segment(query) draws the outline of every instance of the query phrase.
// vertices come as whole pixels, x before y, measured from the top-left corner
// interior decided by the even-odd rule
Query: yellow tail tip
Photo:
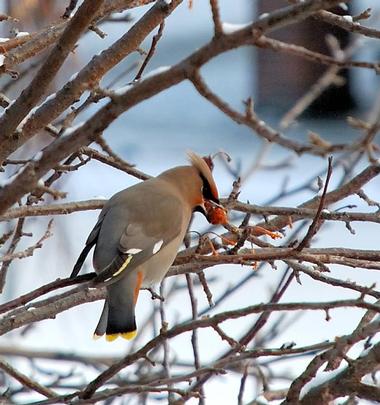
[[[137,330],[132,331],[123,333],[107,334],[106,335],[106,339],[107,341],[111,342],[117,339],[119,336],[127,340],[132,340],[137,334]],[[97,335],[97,337],[101,337],[99,336]]]
[[[127,340],[131,340],[134,339],[137,334],[137,330],[134,330],[134,331],[123,333],[120,334],[121,337]]]
[[[106,340],[109,342],[111,342],[118,338],[119,334],[120,333],[115,333],[117,334],[106,334]]]

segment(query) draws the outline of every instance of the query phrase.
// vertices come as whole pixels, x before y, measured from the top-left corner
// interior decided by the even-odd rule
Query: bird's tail
[[[99,321],[94,333],[94,339],[106,334],[106,341],[112,341],[119,337],[119,336],[128,340],[132,339],[136,336],[137,332],[135,317],[135,306],[142,281],[142,273],[134,271],[132,271],[121,279],[107,287],[107,298]]]

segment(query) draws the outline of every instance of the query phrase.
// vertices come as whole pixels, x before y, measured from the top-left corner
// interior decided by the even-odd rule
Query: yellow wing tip
[[[107,334],[106,335],[106,340],[109,342],[111,342],[117,339],[119,336],[127,340],[132,340],[137,334],[137,330],[132,331],[123,333]],[[95,336],[99,337],[101,336],[97,335]]]

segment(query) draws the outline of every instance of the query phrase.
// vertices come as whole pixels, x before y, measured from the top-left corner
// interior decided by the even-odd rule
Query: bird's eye
[[[213,198],[209,185],[207,183],[203,183],[202,190],[202,194],[204,198],[212,200]]]

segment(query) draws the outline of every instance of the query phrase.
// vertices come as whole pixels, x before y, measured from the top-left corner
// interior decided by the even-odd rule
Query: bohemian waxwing
[[[205,201],[219,204],[218,191],[208,164],[201,157],[190,151],[189,158],[192,166],[179,166],[161,173],[158,177],[147,180],[126,189],[114,195],[104,206],[94,228],[87,239],[86,244],[73,269],[71,277],[76,277],[88,253],[95,244],[93,265],[97,274],[96,280],[105,282],[107,286],[107,296],[102,313],[94,334],[95,338],[106,334],[106,340],[111,341],[120,336],[130,340],[136,335],[135,306],[141,286],[148,287],[162,280],[173,262],[187,231],[193,211],[200,211],[212,222],[222,223],[226,221],[225,215],[218,221],[209,217],[204,205]]]

